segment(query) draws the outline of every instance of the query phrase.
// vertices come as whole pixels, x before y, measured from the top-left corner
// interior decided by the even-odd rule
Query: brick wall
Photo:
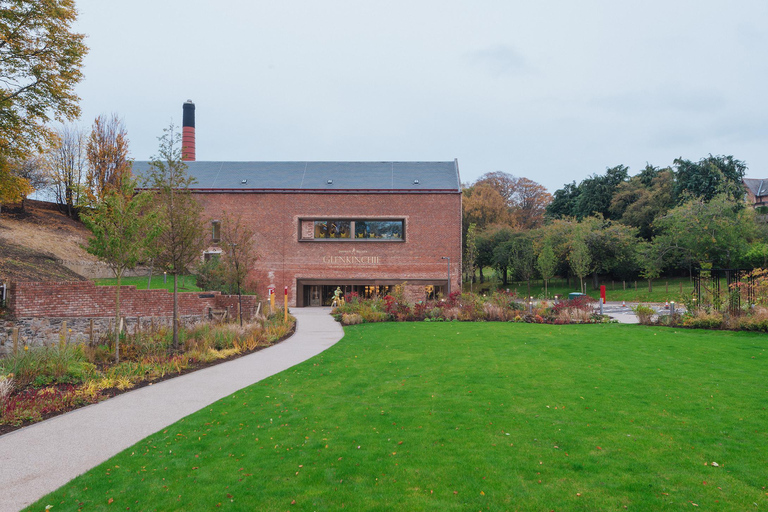
[[[290,306],[296,306],[297,281],[309,279],[376,281],[406,281],[410,284],[431,281],[446,281],[448,272],[443,256],[450,257],[451,289],[460,290],[462,246],[461,194],[457,192],[412,194],[404,193],[253,193],[197,193],[196,197],[203,207],[206,220],[220,219],[226,214],[241,215],[243,221],[255,231],[255,245],[259,258],[250,276],[258,282],[258,292],[266,297],[268,286],[277,288],[278,302],[282,302],[283,288],[288,285]],[[301,220],[322,218],[361,219],[405,219],[405,242],[366,241],[301,240]],[[349,255],[353,249],[356,255],[375,258],[363,258],[364,264],[342,264],[336,256]]]
[[[8,305],[11,314],[16,317],[82,318],[115,317],[116,286],[96,286],[92,281],[72,281],[70,282],[13,282],[10,287]],[[122,317],[170,317],[173,313],[173,294],[165,290],[140,290],[133,286],[120,286],[120,311]],[[236,312],[237,296],[222,295],[218,292],[178,292],[179,316],[207,316],[209,309],[232,308],[232,312]],[[243,296],[243,315],[249,317],[254,313],[257,305],[257,296]]]
[[[57,342],[62,322],[67,322],[67,328],[73,331],[68,335],[74,340],[90,339],[90,320],[94,320],[95,337],[114,328],[116,286],[96,286],[92,281],[73,281],[69,282],[12,282],[8,294],[8,308],[14,319],[0,326],[0,354],[9,349],[10,329],[18,326],[25,344],[39,345]],[[139,320],[143,325],[168,323],[173,315],[173,294],[165,290],[140,290],[133,286],[120,286],[120,312],[129,331]],[[227,309],[231,318],[236,318],[238,297],[217,292],[179,292],[178,296],[179,302],[179,316],[186,325],[209,318],[209,311]],[[256,313],[259,302],[258,296],[244,295],[242,299],[243,319],[251,319]]]

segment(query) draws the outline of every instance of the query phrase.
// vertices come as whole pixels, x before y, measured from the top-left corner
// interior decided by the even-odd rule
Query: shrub
[[[363,319],[361,315],[354,313],[350,314],[342,314],[342,325],[354,325],[362,323]]]
[[[651,325],[653,317],[656,313],[651,307],[640,304],[632,308],[638,318],[640,324],[645,325]]]
[[[682,325],[686,327],[694,328],[713,329],[718,329],[722,327],[723,323],[723,318],[721,314],[717,312],[712,312],[708,313],[702,310],[698,310],[693,313],[686,316],[683,320]]]

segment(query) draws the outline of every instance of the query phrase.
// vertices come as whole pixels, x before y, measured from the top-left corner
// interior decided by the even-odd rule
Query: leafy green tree
[[[503,268],[498,267],[494,252],[497,247],[511,238],[515,232],[509,226],[501,225],[491,225],[477,235],[477,265],[479,269],[480,279],[480,283],[484,282],[483,268],[488,267],[494,267],[499,271],[503,270],[503,282],[506,283],[506,261],[503,265]],[[498,273],[502,276],[502,271]]]
[[[701,198],[692,198],[668,212],[668,214],[657,220],[666,246],[665,252],[677,250],[694,264],[701,265],[707,264],[714,268],[730,268],[739,264],[746,254],[750,244],[757,236],[757,229],[754,218],[754,211],[744,207],[743,200],[735,201],[729,197],[727,193],[720,193],[708,201]]]
[[[551,243],[549,240],[545,240],[536,261],[537,268],[544,281],[545,289],[545,298],[548,297],[548,281],[553,278],[555,274],[557,264],[557,260]]]
[[[639,240],[636,253],[636,257],[640,270],[640,276],[648,281],[648,292],[652,293],[652,280],[659,278],[664,268],[664,259],[663,250],[660,244],[655,244],[649,241]]]
[[[634,248],[637,241],[635,228],[607,220],[598,215],[583,220],[580,224],[580,230],[590,253],[590,258],[592,263],[593,289],[599,289],[599,275],[617,272],[625,273],[629,270],[634,270]]]
[[[671,169],[658,169],[648,165],[641,173],[620,184],[612,200],[610,207],[611,218],[615,219],[624,224],[637,228],[640,236],[648,241],[657,233],[654,223],[655,219],[676,206],[674,191],[674,176]]]
[[[78,98],[74,89],[82,78],[81,67],[87,48],[83,42],[85,36],[71,31],[78,14],[73,0],[14,0],[3,2],[0,12],[0,125],[0,155],[11,158],[25,158],[29,153],[42,149],[43,143],[50,139],[53,134],[47,123],[53,119],[62,120],[75,120],[79,114]]]
[[[628,174],[628,167],[621,165],[607,169],[604,176],[594,175],[582,181],[579,186],[580,194],[576,201],[575,206],[574,215],[579,219],[598,214],[602,215],[605,218],[610,218],[610,206],[614,196],[620,184],[627,180]]]
[[[573,274],[579,278],[580,282],[580,291],[584,291],[584,277],[588,275],[592,268],[592,261],[589,249],[583,239],[577,238],[571,242],[571,247],[568,259]]]
[[[126,179],[119,190],[111,190],[96,207],[80,216],[93,235],[88,239],[87,251],[105,261],[113,273],[117,281],[115,299],[115,360],[119,362],[120,354],[119,346],[120,312],[120,294],[121,278],[127,270],[135,268],[138,263],[147,257],[149,245],[156,235],[154,214],[147,211],[153,196],[146,192],[134,195],[136,184],[134,180]]]
[[[472,287],[475,279],[475,275],[478,249],[477,251],[477,232],[476,225],[473,223],[468,227],[466,237],[464,255],[463,259],[464,271],[468,278],[470,285],[470,291],[472,291]]]
[[[158,155],[151,159],[146,185],[155,190],[158,221],[160,227],[153,253],[155,265],[173,275],[173,345],[175,350],[179,348],[178,329],[178,276],[188,272],[193,264],[199,260],[205,245],[200,208],[189,188],[196,180],[187,174],[187,167],[181,158],[181,135],[172,123],[160,138]]]
[[[515,277],[527,282],[527,291],[529,297],[530,295],[530,283],[535,275],[536,269],[536,256],[532,237],[527,233],[519,233],[514,236],[505,246],[509,256],[510,267],[514,270]]]
[[[561,189],[556,190],[551,201],[546,208],[546,217],[550,219],[562,219],[570,217],[575,217],[576,203],[581,192],[579,187],[575,181],[566,185]]]
[[[708,201],[723,192],[732,199],[737,200],[744,196],[742,181],[746,172],[747,167],[745,163],[730,156],[714,156],[710,155],[696,162],[679,158],[674,161],[676,182],[675,193],[678,198],[682,198],[685,194]]]

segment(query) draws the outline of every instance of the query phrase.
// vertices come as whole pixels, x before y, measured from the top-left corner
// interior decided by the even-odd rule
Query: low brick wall
[[[19,328],[20,343],[32,346],[48,345],[59,342],[62,326],[66,322],[65,335],[69,342],[97,342],[99,338],[114,328],[116,286],[97,286],[91,281],[67,282],[11,282],[7,301],[11,319],[0,322],[0,355],[12,350],[12,328]],[[165,290],[140,290],[133,286],[120,286],[120,312],[126,330],[132,332],[138,327],[144,329],[157,325],[170,323],[173,315],[173,294]],[[212,313],[226,309],[231,319],[237,316],[238,297],[217,292],[178,292],[179,316],[183,324],[191,324],[211,318]],[[256,296],[242,296],[242,313],[244,319],[250,319],[256,314],[259,302]]]

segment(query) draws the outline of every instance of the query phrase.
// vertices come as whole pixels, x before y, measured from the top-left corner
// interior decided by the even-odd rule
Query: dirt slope
[[[0,213],[0,280],[8,281],[15,280],[35,281],[54,280],[81,280],[85,278],[60,264],[60,260],[90,262],[96,262],[96,258],[86,252],[82,247],[86,242],[90,232],[82,223],[70,219],[45,203],[34,201],[27,201],[25,209],[4,207]]]

